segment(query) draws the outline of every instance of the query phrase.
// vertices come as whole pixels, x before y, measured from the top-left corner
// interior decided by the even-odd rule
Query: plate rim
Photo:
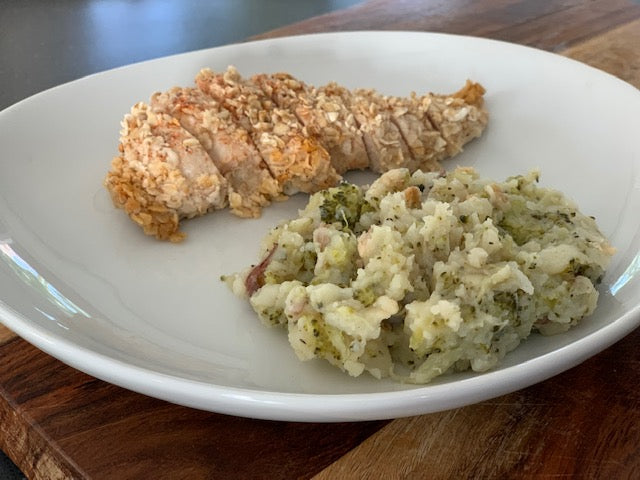
[[[418,386],[407,390],[379,392],[327,394],[283,392],[224,386],[167,374],[131,364],[89,349],[41,327],[13,309],[0,297],[0,322],[32,345],[66,364],[100,379],[127,389],[189,407],[241,416],[275,420],[324,422],[333,421],[389,419],[450,409],[507,394],[556,375],[571,368],[602,351],[640,326],[640,304],[635,305],[613,321],[569,344],[514,365],[465,378],[453,383]],[[254,44],[286,43],[304,37],[312,40],[316,38],[362,36],[435,36],[499,44],[526,50],[549,58],[554,57],[605,76],[640,95],[640,90],[622,79],[579,61],[551,52],[525,45],[481,37],[437,32],[356,30],[345,32],[313,33],[240,42],[149,59],[90,74],[44,90],[19,101],[0,111],[0,117],[9,114],[13,109],[58,89],[66,88],[90,78],[139,65],[166,61],[176,57],[236,48],[250,48]],[[495,379],[491,392],[481,392],[482,377],[490,376]],[[183,398],[177,398],[170,394],[178,387],[183,387]],[[446,405],[432,404],[434,400],[441,402],[444,397],[456,399]],[[532,374],[530,370],[521,368],[525,364],[539,368]],[[561,356],[564,360],[559,365],[549,361]],[[318,411],[318,400],[322,401],[322,408]],[[224,399],[233,399],[232,405]],[[452,395],[450,390],[460,390]]]
[[[59,337],[36,325],[30,325],[22,314],[15,312],[0,299],[0,322],[35,347],[71,367],[114,385],[176,404],[207,411],[270,420],[313,422],[364,421],[390,419],[442,411],[473,404],[513,392],[552,377],[570,369],[604,350],[636,329],[640,323],[640,303],[615,320],[569,344],[512,366],[477,374],[450,384],[428,384],[405,390],[378,392],[327,394],[295,393],[224,386],[175,376],[151,370],[121,361]],[[449,398],[447,405],[424,405],[414,403],[421,400],[436,401]],[[492,391],[480,391],[487,375],[494,378]],[[181,399],[172,395],[176,387],[191,387]],[[126,386],[122,384],[122,370],[133,376]],[[532,380],[531,372],[521,366],[525,364],[533,368],[539,365]],[[215,395],[238,403],[234,405],[216,400]],[[564,362],[551,362],[557,357],[562,357]],[[318,411],[318,400],[323,403],[323,409]],[[453,394],[454,401],[450,402],[452,390],[459,390]],[[260,411],[251,408],[260,403]],[[114,369],[119,369],[120,374],[113,374]],[[97,362],[83,362],[96,358]],[[345,403],[350,404],[350,409],[345,409]],[[369,407],[369,402],[375,402],[375,406]],[[471,398],[468,393],[476,393]]]

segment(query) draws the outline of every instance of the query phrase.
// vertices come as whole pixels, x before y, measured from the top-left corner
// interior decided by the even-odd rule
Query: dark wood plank
[[[0,324],[0,345],[1,345],[17,337],[17,336],[14,332],[3,326],[5,325]]]
[[[629,0],[548,0],[544,1],[516,0],[477,1],[461,0],[441,1],[437,0],[371,0],[343,12],[335,12],[271,31],[253,38],[264,38],[318,32],[358,30],[409,30],[439,32],[478,36],[509,41],[552,51],[559,51],[601,33],[640,17],[640,4]]]
[[[591,38],[562,52],[562,54],[600,69],[618,77],[640,89],[640,20],[636,20]]]
[[[0,371],[0,446],[31,479],[46,479],[71,477],[97,479],[152,478],[156,479],[199,478],[308,478],[332,463],[388,422],[375,422],[323,424],[265,421],[216,414],[178,406],[129,391],[95,379],[57,361],[19,338],[0,346],[3,367]]]
[[[640,328],[615,345],[577,367],[540,384],[487,402],[442,413],[395,420],[315,477],[314,480],[369,478],[424,478],[435,479],[470,478],[563,478],[608,479],[638,478],[640,467],[640,366]]]

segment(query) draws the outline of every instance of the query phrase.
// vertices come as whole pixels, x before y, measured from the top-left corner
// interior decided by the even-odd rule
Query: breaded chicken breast
[[[177,87],[153,94],[149,104],[137,103],[122,123],[119,151],[104,182],[116,206],[124,209],[145,232],[158,238],[179,241],[184,237],[179,230],[179,220],[230,206],[232,213],[241,217],[258,217],[263,207],[297,192],[312,193],[336,185],[345,171],[368,168],[379,174],[395,168],[428,171],[442,171],[441,161],[459,153],[468,142],[481,135],[488,122],[488,113],[484,106],[484,87],[469,80],[461,90],[449,95],[430,94],[404,97],[386,96],[372,89],[349,90],[336,83],[315,87],[284,73],[260,74],[245,78],[232,66],[219,74],[207,68],[199,72],[192,87]]]

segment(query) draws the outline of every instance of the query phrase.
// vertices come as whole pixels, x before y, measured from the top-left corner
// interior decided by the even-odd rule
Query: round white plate
[[[39,94],[0,112],[0,320],[23,338],[64,362],[108,382],[183,405],[230,414],[279,420],[326,421],[380,419],[426,413],[474,403],[528,386],[574,366],[626,335],[639,324],[640,212],[640,91],[612,76],[559,56],[498,41],[438,34],[395,32],[363,32],[313,35],[228,46],[150,61],[91,76]],[[426,386],[409,386],[367,377],[351,378],[321,361],[299,363],[281,330],[264,328],[245,302],[234,297],[219,279],[220,275],[240,270],[257,260],[259,238],[274,224],[295,214],[307,199],[302,195],[267,209],[261,220],[241,220],[223,211],[184,223],[188,238],[179,246],[145,237],[121,210],[114,209],[101,182],[117,149],[119,122],[132,104],[172,85],[190,85],[200,68],[225,69],[231,63],[244,74],[286,70],[313,85],[335,80],[349,87],[374,87],[387,94],[456,91],[468,77],[485,85],[491,118],[487,133],[446,166],[473,165],[485,176],[501,179],[539,166],[543,185],[560,189],[577,201],[584,213],[595,216],[618,251],[604,282],[598,311],[568,333],[547,338],[535,335],[505,359],[499,368],[484,374],[454,374]]]

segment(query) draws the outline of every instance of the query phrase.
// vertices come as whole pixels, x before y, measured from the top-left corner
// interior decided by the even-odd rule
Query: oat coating
[[[372,89],[349,90],[333,82],[319,87],[308,84],[287,73],[261,74],[245,78],[232,66],[218,74],[205,68],[196,75],[195,86],[174,88],[153,94],[149,102],[134,105],[123,121],[118,154],[104,182],[116,206],[123,209],[148,234],[163,240],[179,241],[185,236],[179,229],[180,220],[229,206],[232,213],[241,217],[259,217],[264,206],[298,192],[312,193],[338,184],[346,171],[368,168],[379,174],[397,168],[407,168],[411,171],[443,171],[440,161],[461,152],[465,144],[481,135],[488,122],[488,114],[484,106],[484,87],[470,81],[459,91],[449,95],[411,93],[408,97],[386,96]]]

